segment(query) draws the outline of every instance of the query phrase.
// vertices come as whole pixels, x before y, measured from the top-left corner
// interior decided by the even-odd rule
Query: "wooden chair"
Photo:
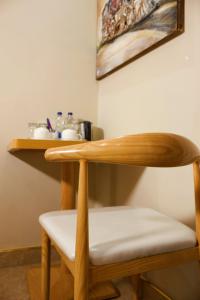
[[[49,251],[50,240],[56,246],[66,265],[74,277],[74,300],[87,300],[89,293],[88,286],[108,280],[140,274],[148,271],[176,265],[190,261],[200,259],[199,245],[200,239],[200,171],[199,167],[200,151],[190,140],[178,135],[166,133],[148,133],[122,137],[114,139],[97,141],[71,146],[52,149],[47,150],[45,156],[47,160],[56,162],[79,161],[80,165],[79,173],[78,206],[76,210],[50,212],[39,217],[43,232],[42,247],[42,300],[49,300],[49,274],[50,270]],[[196,207],[196,233],[188,227],[181,223],[152,209],[144,208],[120,207],[93,209],[88,209],[88,162],[120,164],[148,167],[178,167],[193,164]],[[138,299],[140,299],[140,292],[138,288]]]

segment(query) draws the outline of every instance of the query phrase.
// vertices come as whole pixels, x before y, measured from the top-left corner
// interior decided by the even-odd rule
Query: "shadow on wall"
[[[21,151],[13,154],[15,157],[21,160],[29,165],[34,168],[51,177],[57,181],[60,181],[60,172],[61,174],[60,168],[60,164],[58,163],[47,162],[44,157],[44,151]]]
[[[52,178],[60,183],[61,177],[61,163],[59,163],[47,162],[44,157],[44,151],[35,151],[28,150],[30,151],[22,151],[11,154],[17,159],[19,159],[33,168],[47,175],[47,176]],[[92,163],[94,164],[89,164],[89,199],[92,207],[95,201],[96,197],[96,170],[97,172],[96,164]],[[77,161],[75,164],[74,162],[75,174],[75,189],[76,199],[77,197],[78,185],[79,165]]]
[[[89,196],[90,206],[105,206],[128,205],[130,197],[134,196],[134,190],[143,174],[145,168],[141,167],[137,167],[122,165],[114,165],[91,163],[89,166]],[[43,173],[57,181],[60,182],[61,176],[61,164],[57,163],[47,162],[44,157],[44,151],[33,151],[23,151],[17,152],[13,154],[16,158],[20,160]],[[75,192],[77,197],[78,183],[78,175],[79,167],[78,163],[75,163]],[[101,131],[102,135],[103,138],[103,131]]]
[[[114,192],[111,191],[110,195],[111,197],[111,205],[127,205],[129,202],[129,195],[133,196],[134,194],[134,190],[142,176],[143,172],[145,171],[145,167],[141,167],[125,166],[113,165],[111,171],[111,186],[114,186]],[[117,185],[115,184],[118,183]]]
[[[104,133],[103,129],[98,127],[92,126],[92,138],[94,141],[103,139],[104,137]]]
[[[174,267],[154,271],[146,273],[145,274],[146,279],[153,283],[170,296],[176,300],[199,300],[200,290],[200,270],[198,262],[185,263],[185,264]]]
[[[96,168],[95,172],[96,176],[96,194],[93,198],[95,201],[97,206],[109,206],[124,205],[128,205],[130,196],[132,197],[134,194],[134,190],[139,182],[145,170],[145,167],[136,167],[124,165],[116,165],[96,164]]]
[[[21,151],[13,153],[11,154],[14,156],[35,169],[60,182],[61,176],[61,163],[57,163],[47,162],[44,157],[44,155],[45,151],[39,151],[32,150],[34,151],[28,150],[30,151]],[[99,140],[104,138],[104,133],[102,129],[94,126],[92,128],[92,136],[93,140]],[[92,186],[91,191],[92,197],[94,197],[94,189],[95,183],[92,178],[95,178],[94,170],[95,171],[93,167],[92,166],[89,168],[93,170],[89,173],[92,173],[90,177],[92,182]],[[77,191],[78,179],[78,164],[75,164],[76,183],[75,184],[75,185]]]

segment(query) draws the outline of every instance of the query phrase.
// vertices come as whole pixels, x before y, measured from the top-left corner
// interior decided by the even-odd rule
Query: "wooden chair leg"
[[[88,300],[89,296],[88,295],[88,286],[89,264],[89,254],[88,231],[88,202],[87,198],[88,194],[87,192],[88,186],[88,167],[87,162],[83,160],[80,162],[79,181],[78,200],[77,219],[77,223],[76,246],[75,265],[74,288],[74,300]]]
[[[49,300],[50,292],[50,248],[51,250],[50,244],[50,240],[48,236],[44,230],[42,230],[42,255],[41,260],[42,258],[41,283],[41,299],[44,300]]]
[[[142,279],[140,278],[140,274],[136,275],[131,277],[131,282],[134,288],[134,296],[133,300],[142,300]]]
[[[81,280],[80,276],[79,278],[77,278],[75,276],[74,287],[74,300],[89,300],[89,295],[88,286],[83,285],[83,281],[85,280]]]

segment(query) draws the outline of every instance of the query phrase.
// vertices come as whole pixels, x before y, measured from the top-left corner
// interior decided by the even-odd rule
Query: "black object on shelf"
[[[88,121],[85,121],[81,122],[81,134],[83,139],[85,139],[89,141],[91,141],[92,136],[91,132],[91,128],[92,122]]]

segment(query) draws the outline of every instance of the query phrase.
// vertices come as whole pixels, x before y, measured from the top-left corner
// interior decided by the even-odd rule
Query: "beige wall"
[[[160,131],[175,132],[187,136],[200,145],[200,136],[199,132],[200,124],[200,103],[199,99],[200,89],[199,81],[200,71],[200,43],[199,32],[200,20],[199,15],[200,1],[196,0],[190,1],[186,1],[186,32],[182,35],[125,67],[99,82],[98,124],[104,129],[105,137],[111,137],[126,134],[132,134],[142,132]],[[146,204],[146,199],[148,194],[148,205],[162,209],[175,216],[188,222],[193,215],[193,204],[190,200],[193,192],[192,182],[188,180],[191,173],[190,167],[184,170],[176,170],[171,175],[171,170],[147,170],[139,172],[138,180],[136,185],[132,191],[129,190],[128,197],[123,201],[130,202],[134,199],[135,204]],[[173,196],[174,192],[178,202],[181,206],[178,211],[176,210]],[[139,187],[146,182],[148,185],[144,191],[139,191]],[[141,198],[139,203],[137,201],[134,196]],[[161,197],[163,189],[165,189],[165,195]],[[122,180],[119,174],[117,179]]]
[[[95,124],[97,112],[97,85],[95,79],[95,14],[96,6],[93,1],[37,0],[18,0],[6,1],[2,0],[0,4],[0,102],[1,110],[0,127],[0,248],[22,247],[28,245],[34,245],[39,243],[39,228],[37,220],[39,215],[45,211],[54,209],[58,207],[60,194],[59,185],[59,168],[45,163],[42,154],[37,153],[26,153],[13,156],[7,152],[7,146],[12,137],[26,137],[26,129],[28,121],[44,121],[46,116],[53,117],[56,112],[60,110],[64,112],[73,111],[77,116],[92,120]]]
[[[200,4],[199,0],[186,1],[186,33],[118,71],[107,78],[99,82],[98,107],[97,109],[97,85],[95,81],[95,1],[56,1],[50,0],[36,1],[19,0],[8,1],[2,0],[0,4],[0,101],[1,105],[0,134],[1,139],[0,148],[0,248],[20,247],[39,243],[39,227],[37,223],[38,214],[59,207],[59,167],[45,162],[41,153],[21,153],[15,156],[8,153],[6,148],[11,138],[18,136],[26,137],[26,126],[29,121],[39,121],[48,115],[52,118],[56,111],[74,111],[76,115],[96,122],[98,113],[98,125],[104,129],[106,138],[124,134],[148,131],[173,131],[187,136],[200,144],[199,126],[200,122],[199,82],[200,64],[199,14]],[[155,207],[189,224],[193,225],[194,207],[191,199],[193,195],[192,181],[190,181],[191,169],[186,167],[183,172],[177,169],[172,173],[168,170],[163,171],[138,169],[123,167],[95,166],[97,183],[101,178],[101,187],[91,193],[91,197],[95,199],[97,205],[102,205],[101,196],[105,199],[104,203],[129,204]],[[177,289],[177,299],[198,299],[198,285],[194,279],[194,268],[190,265],[188,274],[181,268],[169,274],[181,279],[186,278],[190,285],[183,285],[183,279],[179,284],[183,290]],[[171,286],[169,275],[162,272],[152,275],[157,283],[157,277],[163,278],[159,285]]]
[[[186,0],[186,32],[182,35],[125,67],[99,82],[98,111],[98,125],[104,128],[106,138],[127,134],[132,134],[141,132],[160,131],[175,132],[187,136],[200,145],[200,86],[199,82],[200,74],[200,36],[199,32],[200,24],[200,0]],[[123,167],[111,167],[106,166],[104,176],[98,175],[105,187],[105,192],[99,191],[107,200],[111,196],[111,201],[120,204],[129,204],[137,206],[150,206],[177,218],[190,225],[194,225],[194,213],[192,171],[190,167],[172,170],[138,169]],[[188,279],[188,273],[179,269],[168,276],[162,273],[153,276],[157,278],[162,277],[163,288],[168,287],[172,295],[178,294],[175,299],[187,300],[199,299],[200,291],[196,280],[193,285]],[[175,275],[186,280],[184,285],[181,279],[179,285],[170,289],[170,285],[175,279]],[[190,265],[190,278],[197,278],[196,271]],[[99,174],[103,173],[100,167]],[[186,287],[189,281],[190,286]]]

